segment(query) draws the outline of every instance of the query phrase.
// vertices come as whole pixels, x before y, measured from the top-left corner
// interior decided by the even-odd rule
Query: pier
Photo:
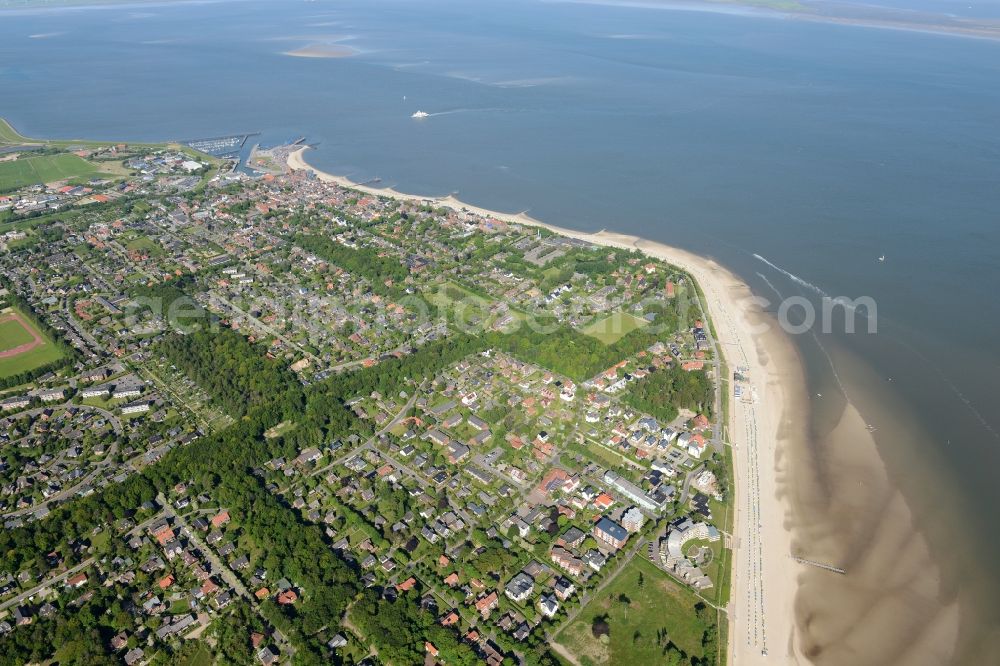
[[[818,568],[842,575],[846,575],[846,570],[842,568],[827,564],[806,559],[798,557],[792,556],[792,559],[801,564],[812,566]]]

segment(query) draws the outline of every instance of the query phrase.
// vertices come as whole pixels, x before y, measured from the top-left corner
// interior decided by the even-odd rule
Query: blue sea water
[[[930,461],[935,482],[958,493],[956,514],[937,519],[964,523],[976,541],[965,547],[987,562],[1000,556],[992,507],[1000,505],[1000,421],[995,406],[1000,387],[1000,41],[814,23],[744,12],[730,14],[526,0],[470,2],[347,1],[271,2],[252,0],[0,12],[0,113],[26,135],[134,140],[183,139],[259,130],[265,143],[304,135],[319,146],[308,157],[318,167],[363,181],[375,177],[403,191],[436,195],[454,192],[470,203],[507,211],[529,210],[537,219],[584,230],[614,228],[713,256],[740,274],[761,296],[774,296],[764,278],[785,295],[873,296],[878,303],[879,335],[798,337],[813,393],[836,394],[828,352],[857,358],[867,367],[866,380],[842,368],[841,379],[860,396],[888,393],[920,436],[903,442],[875,434],[892,475],[917,508],[935,504],[935,490],[908,473],[910,460]],[[298,58],[283,53],[316,44],[350,46],[358,53],[348,58]],[[875,399],[858,404],[867,421],[879,425],[881,407]],[[830,427],[818,398],[813,426],[818,435]],[[995,601],[983,614],[990,623],[1000,617]],[[1000,575],[976,584],[994,591]],[[418,108],[432,115],[419,122],[409,117]]]

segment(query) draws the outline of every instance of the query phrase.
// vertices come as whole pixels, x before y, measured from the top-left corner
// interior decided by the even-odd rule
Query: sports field
[[[66,154],[44,155],[32,157],[25,157],[7,162],[0,162],[0,191],[7,191],[30,185],[90,176],[100,172],[97,167],[76,155],[67,153]]]
[[[50,339],[17,310],[8,308],[0,311],[0,377],[6,377],[24,372],[55,361],[62,357],[62,353]]]
[[[19,321],[11,317],[0,318],[0,353],[33,342],[34,338],[29,330],[24,327]]]

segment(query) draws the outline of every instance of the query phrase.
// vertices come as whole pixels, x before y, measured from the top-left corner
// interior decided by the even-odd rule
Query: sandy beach
[[[288,154],[288,167],[313,171],[319,179],[378,196],[388,196],[477,214],[510,223],[542,227],[559,234],[600,245],[636,249],[686,270],[700,284],[717,337],[716,341],[730,371],[741,366],[750,378],[752,400],[731,400],[724,438],[733,453],[735,480],[735,523],[727,541],[733,549],[733,584],[728,607],[730,664],[942,663],[950,657],[957,630],[956,608],[940,603],[934,565],[925,551],[911,545],[921,539],[898,492],[872,519],[899,526],[892,530],[874,530],[844,540],[860,504],[883,497],[892,490],[873,438],[858,410],[845,398],[839,424],[816,447],[809,439],[810,414],[802,363],[796,349],[772,315],[763,310],[743,281],[715,261],[658,242],[604,230],[592,234],[546,224],[523,213],[506,214],[463,203],[454,197],[426,197],[366,186],[312,168],[304,159],[305,147]],[[800,560],[853,569],[845,575],[805,564]],[[900,607],[906,599],[923,601],[926,608],[905,612]],[[900,565],[909,577],[903,581],[890,575]],[[908,644],[914,630],[922,630],[922,639]],[[903,553],[916,555],[901,565],[897,558]],[[733,392],[728,377],[721,390]],[[931,574],[918,582],[915,572]],[[867,485],[857,488],[859,474]],[[920,647],[918,655],[905,646]]]

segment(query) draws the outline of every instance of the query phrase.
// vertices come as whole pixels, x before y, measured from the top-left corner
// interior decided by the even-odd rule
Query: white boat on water
[[[412,114],[411,118],[425,118],[429,116],[431,114],[419,110]]]

